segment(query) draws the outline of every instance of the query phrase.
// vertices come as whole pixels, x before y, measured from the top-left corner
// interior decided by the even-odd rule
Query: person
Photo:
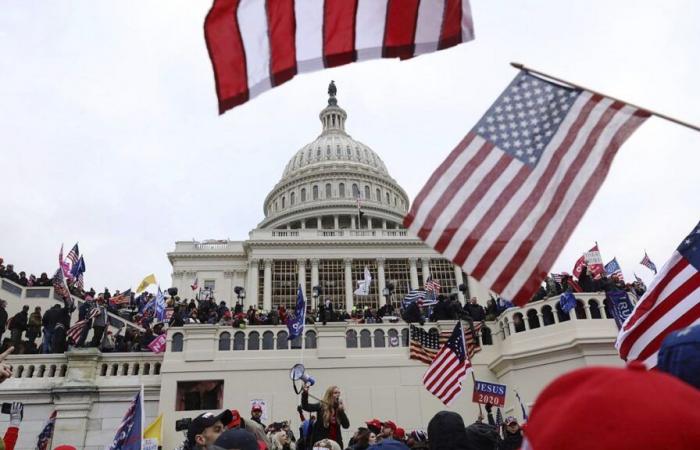
[[[523,432],[524,436],[522,448],[541,450],[553,450],[565,448],[569,450],[609,449],[622,450],[653,449],[697,450],[700,446],[700,392],[692,386],[666,373],[656,370],[648,370],[641,362],[632,362],[625,368],[601,367],[588,367],[572,371],[554,379],[537,397]]]
[[[392,438],[397,429],[397,425],[393,421],[389,420],[382,423],[381,432],[379,438],[381,440]]]
[[[258,441],[254,434],[244,429],[236,428],[224,432],[210,445],[206,448],[209,450],[258,450],[260,449]]]
[[[471,297],[467,303],[464,308],[474,322],[482,322],[486,320],[486,313],[483,307],[477,303],[477,297]]]
[[[229,424],[232,420],[232,414],[230,410],[224,410],[221,414],[215,415],[210,412],[201,414],[191,421],[187,434],[187,440],[191,449],[200,450],[204,450],[215,443],[225,430],[225,426]]]
[[[91,299],[87,299],[78,307],[78,320],[80,321],[88,319],[89,313],[94,308],[94,303]],[[92,319],[90,319],[86,326],[83,329],[80,336],[78,337],[78,341],[75,343],[76,347],[82,347],[86,340],[89,331],[92,327]]]
[[[319,441],[317,441],[313,444],[313,448],[314,450],[318,449],[329,450],[342,450],[342,447],[336,442],[331,439],[323,439]]]
[[[287,432],[283,430],[272,433],[271,439],[272,445],[271,450],[296,450],[296,446],[294,442],[291,441]]]
[[[697,389],[700,389],[700,323],[695,325],[673,332],[666,336],[662,342],[658,355],[657,369],[677,377]]]
[[[344,449],[342,436],[341,427],[347,429],[350,425],[345,409],[343,401],[340,397],[341,393],[339,387],[335,386],[328,387],[320,403],[308,403],[309,391],[309,385],[305,384],[302,393],[302,408],[308,412],[316,412],[318,416],[312,434],[311,442],[316,442],[327,438],[335,442]]]
[[[103,334],[107,325],[107,313],[106,309],[104,305],[106,295],[103,297],[98,297],[96,307],[98,312],[94,319],[93,324],[93,337],[91,343],[92,347],[98,348],[102,340]],[[107,288],[104,292],[108,293]]]
[[[265,424],[263,424],[262,419],[261,420],[263,411],[261,405],[257,403],[254,403],[251,409],[251,419],[259,424],[264,428],[266,428]]]
[[[469,449],[466,443],[466,433],[464,421],[460,415],[454,412],[448,411],[440,411],[431,419],[428,425],[429,446],[430,450],[465,450]]]
[[[41,334],[42,318],[41,307],[37,306],[34,311],[30,315],[28,319],[27,331],[26,335],[29,342],[33,344],[35,341]]]
[[[499,450],[518,450],[522,445],[523,437],[522,430],[517,420],[514,416],[508,416],[504,422],[504,427],[503,438],[499,444]]]
[[[348,450],[365,450],[371,445],[375,444],[377,440],[376,434],[366,428],[362,427],[358,431],[354,437],[354,441],[350,447],[348,447]]]
[[[446,299],[444,295],[438,295],[436,304],[433,308],[433,313],[430,319],[433,321],[452,320],[456,318],[452,316],[449,304]]]
[[[4,381],[12,376],[12,365],[4,362],[7,357],[14,351],[14,347],[10,346],[0,355],[0,383],[4,382]]]
[[[409,448],[419,450],[417,449],[424,450],[429,448],[428,437],[426,433],[422,430],[413,430],[409,435],[407,439],[406,443]]]
[[[422,326],[424,325],[425,319],[421,311],[420,306],[420,300],[415,301],[411,302],[405,307],[403,318],[407,323],[413,323],[418,322]]]
[[[24,305],[21,311],[14,315],[10,321],[8,328],[10,329],[11,335],[12,345],[18,348],[20,344],[22,337],[22,333],[27,329],[29,305]]]
[[[491,298],[487,301],[486,313],[485,316],[485,320],[490,321],[496,320],[497,317],[499,313],[497,304],[496,303],[495,299]]]
[[[10,418],[9,425],[2,440],[6,450],[14,450],[19,434],[19,429],[23,416],[23,409],[24,405],[20,402],[12,402],[10,409]]]
[[[326,325],[328,321],[333,321],[333,306],[332,302],[330,298],[326,298],[323,304],[319,307],[319,311],[320,315],[323,325]]]
[[[369,447],[368,446],[368,450],[409,450],[408,446],[402,442],[393,438],[388,438],[390,439],[385,439],[374,444]]]

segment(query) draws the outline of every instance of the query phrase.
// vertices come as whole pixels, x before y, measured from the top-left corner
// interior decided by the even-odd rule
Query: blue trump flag
[[[143,420],[143,387],[130,403],[129,407],[118,428],[114,439],[111,444],[107,446],[105,450],[141,450],[142,446]]]
[[[567,314],[576,307],[576,299],[571,291],[567,291],[561,295],[560,300],[560,306],[563,312]]]
[[[155,301],[155,318],[161,322],[165,320],[165,315],[166,305],[165,298],[159,286]]]
[[[292,340],[298,337],[303,333],[305,318],[305,312],[306,312],[304,295],[301,286],[299,286],[297,292],[297,299],[296,308],[294,314],[290,314],[287,320],[288,334],[288,340]]]
[[[618,290],[612,290],[605,293],[607,297],[610,301],[612,306],[612,312],[618,328],[620,330],[625,321],[631,314],[634,309],[634,306],[631,301],[627,292]]]

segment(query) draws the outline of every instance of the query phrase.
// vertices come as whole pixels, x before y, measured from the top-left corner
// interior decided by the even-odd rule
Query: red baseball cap
[[[239,411],[235,409],[231,409],[230,411],[232,416],[231,420],[227,426],[228,429],[236,428],[240,427],[241,423],[241,419]]]
[[[405,440],[405,431],[404,429],[400,427],[396,427],[393,434],[394,438],[400,440]]]
[[[632,363],[627,368],[593,367],[576,370],[558,378],[548,385],[537,398],[527,424],[523,426],[525,437],[522,450],[588,450],[594,448],[624,450],[655,449],[694,450],[700,447],[700,391],[669,375],[655,371],[647,371],[641,363]]]
[[[369,421],[365,422],[370,430],[376,433],[380,433],[382,426],[382,422],[375,418]]]
[[[397,425],[392,421],[388,420],[389,421],[384,421],[382,424],[383,426],[391,428],[394,433],[397,429]]]

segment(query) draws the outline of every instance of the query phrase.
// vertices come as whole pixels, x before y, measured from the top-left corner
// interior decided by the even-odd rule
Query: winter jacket
[[[447,411],[440,411],[430,421],[428,426],[429,446],[430,450],[472,450],[466,443],[467,435],[462,417],[458,413]]]
[[[505,430],[505,434],[499,445],[499,450],[517,450],[521,447],[523,438],[520,430],[516,434],[512,434]]]
[[[499,435],[496,427],[492,425],[481,423],[474,423],[466,428],[466,435],[467,433],[466,441],[470,449],[475,450],[496,450],[498,447]]]
[[[308,392],[302,392],[301,405],[304,410],[308,412],[317,412],[317,418],[311,436],[312,437],[311,442],[314,443],[324,439],[330,438],[330,423],[328,428],[324,426],[322,408],[320,403],[308,403]],[[338,426],[336,442],[340,445],[341,448],[344,448],[343,443],[341,427],[347,429],[348,429],[350,425],[349,420],[344,410],[340,411],[337,411],[336,418]]]

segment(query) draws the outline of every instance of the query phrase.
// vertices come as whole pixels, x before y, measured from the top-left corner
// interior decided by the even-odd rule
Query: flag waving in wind
[[[648,112],[594,93],[554,83],[521,71],[476,125],[435,171],[418,195],[404,221],[404,226],[429,245],[493,291],[522,307],[535,293],[602,184],[620,146],[649,116]]]
[[[615,277],[624,283],[624,277],[621,270],[620,266],[615,257],[610,262],[605,265],[605,271],[607,275],[611,277]]]
[[[36,448],[38,450],[50,450],[52,442],[57,414],[57,412],[55,409],[51,414],[47,422],[42,430],[38,436]]]
[[[297,290],[297,299],[295,311],[289,314],[287,319],[288,335],[288,340],[292,340],[302,335],[304,327],[306,310],[304,297],[302,288],[300,285]]]
[[[471,13],[468,0],[432,1],[324,0],[269,1],[259,0],[215,0],[205,20],[204,28],[207,46],[213,66],[220,114],[258,95],[291,79],[297,74],[377,58],[407,58],[447,48],[473,39],[474,34]]]
[[[372,279],[372,277],[368,266],[365,266],[364,271],[364,280],[358,281],[358,288],[354,292],[355,295],[360,295],[364,296],[369,295]]]
[[[105,450],[141,450],[142,440],[144,412],[143,405],[143,386],[130,403],[128,408],[118,428],[115,436],[111,444],[106,447]]]
[[[637,303],[632,313],[624,323],[617,339],[616,346],[622,359],[629,361],[643,361],[648,369],[656,366],[658,352],[662,341],[670,333],[700,321],[700,222],[695,227],[674,252]]]
[[[461,321],[458,321],[449,339],[437,354],[423,377],[423,383],[428,391],[437,397],[448,407],[454,399],[462,390],[462,381],[472,369],[471,364],[467,355]]]
[[[641,265],[643,265],[653,271],[656,276],[657,272],[657,268],[656,265],[652,262],[645,251],[644,257],[643,258],[640,262]]]
[[[137,293],[141,293],[143,291],[149,286],[156,283],[157,282],[154,274],[150,274],[144,278],[137,288],[135,292]]]

